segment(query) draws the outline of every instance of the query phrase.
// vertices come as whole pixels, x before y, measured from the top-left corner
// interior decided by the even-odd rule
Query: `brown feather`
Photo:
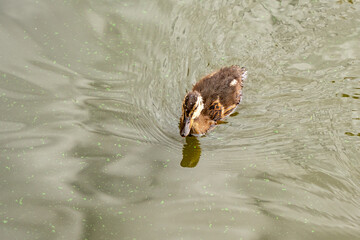
[[[204,134],[215,126],[217,122],[223,119],[234,111],[237,105],[240,103],[242,95],[242,89],[244,78],[246,78],[246,69],[238,66],[232,66],[228,67],[225,67],[204,77],[193,86],[192,92],[199,92],[203,100],[204,107],[199,117],[192,120],[190,134]],[[195,110],[188,109],[195,105],[192,103],[196,100],[192,99],[191,91],[185,98],[183,104],[183,115],[180,120],[180,129],[184,124],[181,122],[184,115],[188,116],[187,113]]]

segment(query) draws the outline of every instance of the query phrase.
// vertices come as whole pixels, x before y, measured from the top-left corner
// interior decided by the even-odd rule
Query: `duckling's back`
[[[235,66],[225,67],[218,71],[204,77],[199,82],[194,85],[193,90],[198,91],[201,95],[203,99],[204,103],[204,110],[209,109],[212,104],[217,101],[226,109],[231,106],[239,104],[241,100],[243,82],[246,77],[246,69],[233,65]]]

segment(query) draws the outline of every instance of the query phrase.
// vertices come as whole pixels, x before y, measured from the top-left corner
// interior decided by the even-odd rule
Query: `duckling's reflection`
[[[193,136],[189,136],[187,137],[186,138],[186,142],[183,147],[183,158],[180,164],[182,167],[186,167],[191,168],[195,167],[198,163],[200,159],[201,153],[201,149],[199,140],[195,137]]]

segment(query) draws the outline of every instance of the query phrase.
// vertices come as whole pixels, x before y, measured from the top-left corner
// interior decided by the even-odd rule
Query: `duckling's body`
[[[218,71],[206,76],[194,85],[192,91],[187,94],[184,99],[182,109],[182,115],[180,119],[180,135],[184,137],[188,135],[200,135],[204,134],[215,126],[217,122],[223,119],[234,111],[241,100],[243,83],[247,76],[247,72],[245,68],[241,68],[238,66],[232,66],[223,68]]]

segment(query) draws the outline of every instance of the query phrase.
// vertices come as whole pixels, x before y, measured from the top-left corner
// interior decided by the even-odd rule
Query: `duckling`
[[[193,86],[192,91],[188,92],[184,98],[182,105],[182,113],[179,126],[180,128],[180,134],[183,138],[189,135],[202,135],[215,127],[217,123],[232,113],[233,113],[242,98],[243,81],[247,79],[247,71],[244,67],[240,68],[237,64],[229,67],[225,67],[204,77]]]

